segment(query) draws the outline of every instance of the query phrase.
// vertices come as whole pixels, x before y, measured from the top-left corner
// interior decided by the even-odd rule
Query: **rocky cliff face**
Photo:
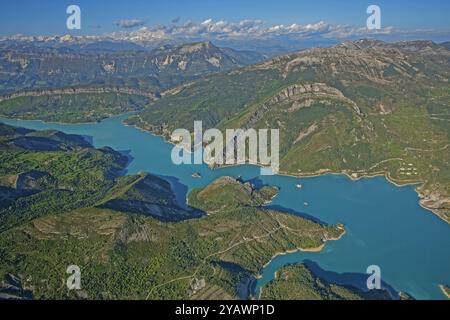
[[[323,104],[327,104],[331,105],[337,101],[345,104],[354,110],[357,115],[362,115],[360,108],[351,100],[345,97],[341,91],[335,88],[329,86],[324,83],[300,83],[286,87],[265,102],[257,106],[254,112],[250,114],[247,118],[240,126],[247,129],[254,127],[257,122],[260,121],[267,112],[282,105],[286,105],[282,112],[290,113],[294,112],[302,108],[309,107],[316,102]]]
[[[261,64],[249,67],[248,70],[276,69],[286,77],[290,72],[313,70],[317,77],[328,79],[338,76],[341,81],[351,81],[366,80],[381,84],[387,84],[397,76],[409,78],[418,77],[430,77],[437,80],[448,79],[448,70],[436,70],[435,74],[427,72],[426,65],[432,63],[447,64],[450,56],[450,52],[445,46],[423,41],[403,42],[392,44],[379,41],[363,40],[354,42],[345,42],[330,48],[315,48],[275,58]],[[424,64],[425,59],[428,63]]]
[[[5,83],[0,89],[0,94],[10,94],[21,90],[52,89],[60,89],[71,86],[82,87],[117,87],[135,89],[156,92],[161,88],[166,88],[179,83],[187,79],[192,79],[205,74],[228,70],[258,61],[262,57],[254,54],[252,60],[247,53],[241,53],[230,49],[222,50],[209,42],[176,46],[166,46],[150,51],[134,51],[112,52],[81,51],[77,49],[36,47],[29,45],[23,47],[19,44],[11,45],[0,44],[0,80]]]
[[[229,128],[267,128],[280,130],[280,152],[281,170],[289,174],[310,175],[332,172],[344,173],[356,178],[363,176],[384,174],[397,184],[425,183],[422,204],[448,220],[448,197],[450,190],[447,147],[450,143],[450,132],[447,125],[450,114],[449,104],[450,52],[446,46],[426,41],[391,43],[368,40],[345,42],[330,48],[311,49],[282,56],[222,74],[208,76],[204,81],[197,81],[163,96],[149,108],[139,114],[137,123],[147,129],[168,133],[174,128],[190,128],[194,120],[203,120],[204,127]]]

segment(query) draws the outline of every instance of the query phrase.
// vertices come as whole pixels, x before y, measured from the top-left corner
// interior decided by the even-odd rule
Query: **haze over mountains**
[[[273,56],[315,47],[326,47],[348,40],[353,41],[363,38],[377,39],[391,42],[421,39],[426,39],[438,42],[447,41],[449,33],[446,28],[413,29],[409,28],[393,27],[392,22],[384,19],[380,29],[370,30],[366,27],[365,19],[358,19],[356,24],[335,24],[322,20],[299,23],[298,18],[291,23],[275,23],[258,19],[246,19],[238,21],[216,20],[211,18],[200,21],[192,21],[180,22],[180,18],[169,24],[152,25],[143,20],[137,19],[122,20],[114,22],[117,27],[115,31],[99,33],[101,30],[90,30],[88,34],[83,28],[83,35],[77,32],[69,34],[62,33],[44,36],[40,35],[31,36],[19,34],[1,37],[0,41],[17,41],[47,46],[67,46],[79,48],[102,48],[112,50],[123,48],[151,50],[168,44],[173,45],[180,45],[186,43],[211,41],[221,47],[228,47],[238,50],[246,50],[255,51],[268,56]],[[360,14],[365,14],[365,9],[361,8]]]
[[[33,89],[56,89],[74,86],[79,87],[93,87],[118,86],[132,89],[145,90],[149,93],[154,93],[185,81],[194,79],[208,73],[224,71],[246,65],[255,63],[263,59],[262,55],[253,52],[239,51],[227,48],[219,48],[208,42],[188,44],[177,46],[168,45],[149,51],[124,47],[117,51],[112,51],[105,48],[106,44],[102,43],[96,43],[86,47],[66,47],[44,46],[35,43],[9,42],[0,43],[0,94],[4,94]]]

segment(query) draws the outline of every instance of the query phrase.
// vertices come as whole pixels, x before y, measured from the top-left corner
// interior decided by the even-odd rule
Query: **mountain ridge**
[[[22,48],[19,43],[0,43],[0,79],[5,82],[0,89],[0,93],[5,94],[32,88],[37,89],[62,89],[66,87],[81,86],[123,86],[128,84],[129,88],[158,91],[158,87],[167,88],[188,79],[194,79],[200,75],[227,70],[241,66],[261,60],[262,56],[256,53],[243,52],[241,57],[240,52],[229,48],[222,49],[215,46],[210,42],[191,43],[179,45],[167,45],[148,51],[94,52],[62,47],[63,48],[42,47],[31,44]]]
[[[450,115],[449,102],[450,52],[447,48],[429,41],[412,41],[393,44],[369,40],[361,40],[353,42],[345,42],[329,48],[314,48],[270,59],[260,63],[197,80],[152,104],[127,122],[168,137],[174,128],[192,128],[194,121],[202,120],[204,129],[215,127],[221,130],[243,128],[280,128],[280,156],[282,173],[303,176],[330,173],[344,173],[354,179],[382,174],[397,184],[419,184],[418,191],[421,204],[448,222],[450,218],[450,172],[446,150],[450,142],[450,131],[446,123]]]

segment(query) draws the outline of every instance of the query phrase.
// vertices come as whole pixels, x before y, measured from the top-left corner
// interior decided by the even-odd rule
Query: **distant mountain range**
[[[172,36],[164,36],[147,28],[143,28],[129,32],[120,32],[97,35],[74,36],[69,34],[56,36],[35,36],[17,35],[0,38],[0,44],[20,43],[22,45],[28,45],[58,48],[70,48],[79,50],[112,52],[128,50],[139,51],[149,51],[166,45],[177,46],[187,43],[211,41],[216,45],[242,51],[253,51],[268,57],[272,57],[310,48],[327,47],[335,45],[346,40],[355,41],[361,38],[369,38],[373,40],[381,40],[389,42],[410,41],[417,39],[432,39],[437,43],[448,40],[448,35],[443,34],[430,38],[429,34],[425,33],[416,35],[407,33],[391,34],[385,30],[378,33],[352,34],[352,28],[347,30],[347,37],[307,37],[299,37],[294,34],[282,34],[274,35],[269,33],[251,37],[222,37],[212,35],[208,37],[194,36],[188,38]],[[320,23],[312,27],[326,29],[326,25]],[[449,45],[445,41],[442,45]]]
[[[147,50],[134,44],[102,42],[89,43],[84,45],[56,46],[33,42],[0,41],[0,95],[8,94],[26,90],[33,90],[56,89],[70,87],[125,87],[131,89],[139,89],[156,94],[160,91],[188,80],[192,80],[206,74],[223,71],[255,63],[262,60],[263,56],[255,52],[239,51],[227,48],[218,48],[209,42],[186,44],[178,46],[168,45],[151,50]]]
[[[23,47],[32,47],[61,48],[93,52],[142,51],[150,51],[167,45],[174,46],[179,46],[186,43],[197,42],[205,42],[205,39],[189,40],[191,41],[171,39],[156,39],[148,36],[144,33],[137,32],[132,35],[122,34],[116,35],[82,36],[73,36],[69,35],[61,36],[42,36],[38,37],[22,36],[21,35],[0,39],[0,46],[9,45],[19,45]],[[339,42],[334,39],[307,39],[297,40],[286,37],[281,36],[269,39],[214,39],[214,43],[218,46],[231,48],[241,51],[253,51],[269,57],[314,47],[324,47],[334,45]]]

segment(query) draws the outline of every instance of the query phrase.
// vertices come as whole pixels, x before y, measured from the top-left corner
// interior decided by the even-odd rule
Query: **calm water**
[[[205,166],[174,166],[170,159],[172,147],[161,138],[132,127],[125,126],[120,122],[127,116],[123,115],[95,124],[81,124],[73,125],[46,123],[38,121],[28,121],[0,119],[3,123],[34,129],[56,129],[64,132],[91,136],[96,147],[109,146],[117,150],[128,152],[134,158],[127,170],[130,174],[145,171],[167,177],[171,182],[180,200],[185,201],[186,192],[192,188],[204,186],[220,176],[226,175],[237,177],[241,176],[244,180],[259,179],[261,183],[278,186],[281,190],[272,205],[281,207],[311,216],[327,223],[345,223],[346,233],[342,240],[329,242],[321,253],[295,253],[276,257],[262,272],[262,277],[257,284],[257,288],[271,280],[275,271],[283,265],[307,260],[316,263],[328,276],[340,281],[347,279],[361,278],[369,265],[378,265],[381,269],[383,281],[398,291],[405,291],[419,299],[443,299],[444,296],[438,288],[438,284],[450,284],[450,226],[428,211],[418,206],[418,196],[411,186],[397,188],[381,177],[366,179],[354,182],[344,176],[332,175],[301,179],[283,176],[259,177],[259,168],[250,165],[211,170]],[[202,175],[201,180],[190,177],[196,171]],[[299,190],[294,186],[298,183],[303,184],[303,189]],[[306,208],[305,202],[310,203]]]

